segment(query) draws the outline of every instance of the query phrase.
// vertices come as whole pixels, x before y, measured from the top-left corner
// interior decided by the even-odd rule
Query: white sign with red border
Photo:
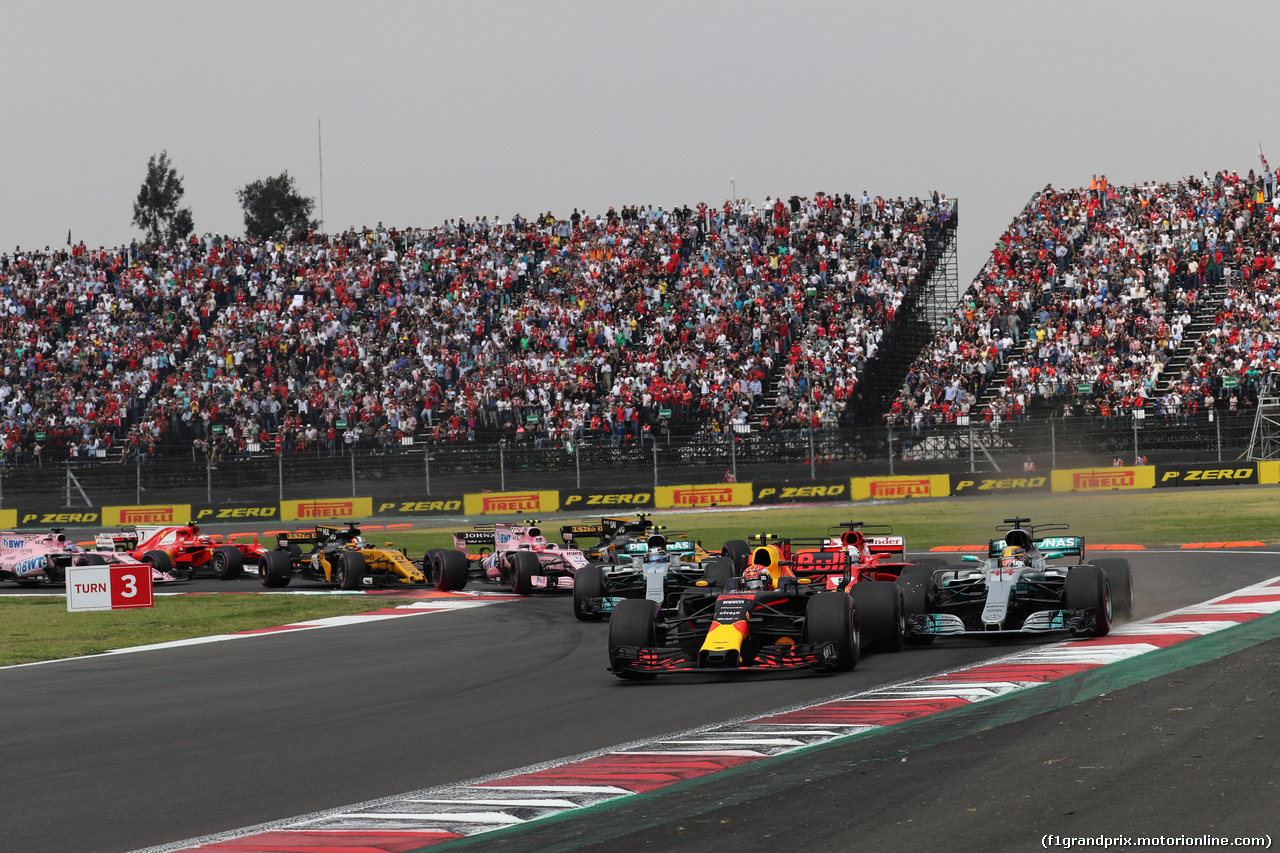
[[[149,607],[154,606],[150,564],[141,565],[70,567],[66,572],[67,611],[94,611]]]

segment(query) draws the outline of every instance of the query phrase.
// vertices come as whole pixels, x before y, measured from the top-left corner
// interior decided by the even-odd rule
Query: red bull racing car
[[[617,603],[612,615],[608,640],[610,672],[625,680],[646,680],[665,674],[771,672],[798,670],[824,672],[853,670],[861,657],[861,639],[858,614],[853,597],[843,590],[827,591],[814,578],[791,575],[774,557],[757,548],[744,575],[730,579],[722,588],[715,579],[703,579],[684,593],[673,610],[647,599],[626,599]]]

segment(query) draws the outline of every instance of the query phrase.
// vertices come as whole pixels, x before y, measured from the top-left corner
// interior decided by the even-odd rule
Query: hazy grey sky
[[[920,196],[935,188],[961,200],[961,266],[966,279],[982,264],[999,232],[1038,187],[1084,185],[1096,171],[1122,184],[1258,166],[1258,143],[1280,164],[1279,60],[1280,4],[1273,2],[846,2],[834,3],[706,2],[234,2],[50,2],[9,4],[0,41],[3,110],[1,248],[65,245],[67,231],[91,245],[118,245],[141,233],[129,221],[148,157],[165,149],[182,176],[198,232],[244,233],[236,188],[287,169],[305,194],[321,198],[316,120],[323,121],[323,200],[326,231],[361,225],[433,225],[457,216],[600,212],[612,205],[720,202],[735,191],[760,203],[765,196],[838,192]]]

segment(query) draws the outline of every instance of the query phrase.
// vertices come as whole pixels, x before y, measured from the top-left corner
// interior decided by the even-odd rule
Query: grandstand
[[[974,465],[974,454],[1066,452],[1136,452],[1140,415],[1146,443],[1175,452],[1204,448],[1207,423],[1220,447],[1226,418],[1229,448],[1240,442],[1234,420],[1251,418],[1261,379],[1276,368],[1276,274],[1280,221],[1259,177],[1222,172],[1172,183],[1042,190],[1015,216],[973,283],[961,291],[956,270],[957,205],[939,193],[918,199],[826,194],[674,208],[627,206],[597,214],[447,222],[431,229],[364,228],[267,244],[208,234],[182,244],[0,254],[0,342],[11,353],[0,388],[0,426],[8,491],[39,488],[42,466],[159,463],[207,472],[282,457],[324,467],[353,454],[393,457],[413,448],[438,448],[462,476],[517,456],[557,458],[529,470],[589,466],[642,470],[659,452],[709,467],[785,460],[787,464],[942,459]],[[970,436],[975,425],[1002,431],[998,440]]]

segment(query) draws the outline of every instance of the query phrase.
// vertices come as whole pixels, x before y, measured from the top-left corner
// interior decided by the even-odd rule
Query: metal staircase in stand
[[[1277,386],[1280,375],[1272,373],[1265,378],[1261,384],[1255,421],[1246,459],[1255,461],[1280,459],[1280,396],[1277,396]]]

